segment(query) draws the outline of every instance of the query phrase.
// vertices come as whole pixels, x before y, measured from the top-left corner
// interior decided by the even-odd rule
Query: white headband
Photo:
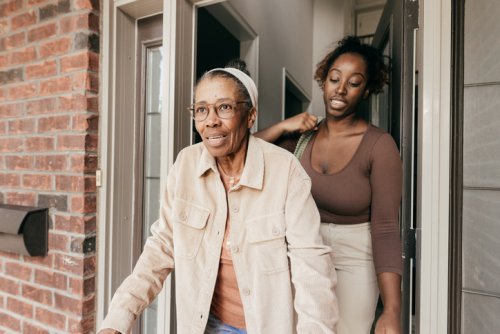
[[[253,106],[257,111],[258,95],[257,88],[252,78],[240,70],[235,68],[227,67],[225,68],[215,68],[207,72],[208,73],[216,71],[221,71],[226,72],[232,75],[238,79],[242,83],[246,89],[250,97]]]

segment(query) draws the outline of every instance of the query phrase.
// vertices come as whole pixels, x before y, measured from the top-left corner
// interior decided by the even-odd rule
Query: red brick
[[[42,40],[54,36],[56,33],[57,28],[55,23],[51,23],[46,25],[35,28],[28,31],[28,41],[31,42]]]
[[[63,171],[67,170],[68,166],[68,159],[66,155],[49,155],[47,156],[35,156],[35,162],[34,167],[36,170],[51,171]]]
[[[25,45],[26,43],[26,36],[25,32],[20,32],[4,38],[2,41],[3,43],[3,47],[5,50],[9,50],[21,47]]]
[[[91,295],[96,292],[95,291],[95,277],[91,277],[91,278],[84,279],[80,278],[69,278],[69,287],[71,292],[76,295],[83,296],[87,296]]]
[[[27,152],[31,152],[46,151],[54,150],[55,145],[54,142],[55,142],[54,138],[48,137],[32,137],[30,138],[26,138],[25,143],[25,149]]]
[[[9,60],[10,65],[25,64],[32,61],[37,58],[36,57],[36,51],[34,47],[29,47],[19,51],[15,51],[10,54],[10,62]]]
[[[81,299],[75,299],[55,292],[54,298],[55,296],[55,306],[60,310],[72,313],[76,315],[84,315],[89,313],[93,311],[95,307],[95,301],[93,296],[90,299],[82,301]]]
[[[44,270],[36,269],[35,272],[35,280],[34,278],[35,283],[61,290],[66,291],[68,288],[68,279],[65,275],[48,270]]]
[[[32,25],[37,22],[37,17],[35,12],[33,11],[29,11],[31,12],[24,13],[16,16],[11,19],[11,29],[14,30]]]
[[[42,99],[34,101],[28,102],[26,105],[26,112],[31,115],[35,115],[42,114],[52,113],[57,111],[57,99],[55,98],[44,98],[46,99]]]
[[[23,325],[23,334],[49,334],[51,333],[47,330],[43,328],[39,327],[36,326],[27,322],[24,322]]]
[[[98,117],[97,115],[81,114],[77,114],[73,116],[73,129],[76,130],[86,131],[88,132],[93,131],[97,131],[98,129]]]
[[[19,332],[21,328],[21,322],[19,319],[7,314],[3,312],[0,312],[0,324],[15,331]]]
[[[3,121],[1,121],[0,124],[0,136],[6,135],[7,131],[7,122]]]
[[[90,92],[98,92],[99,84],[99,82],[97,74],[88,72],[79,72],[81,73],[77,73],[73,74],[72,83],[73,81],[73,88],[76,90],[83,89]]]
[[[4,1],[0,2],[0,17],[6,17],[17,11],[22,8],[23,4],[23,0],[13,0],[11,1]]]
[[[71,95],[69,96],[64,96],[59,98],[59,109],[62,111],[85,111],[98,112],[98,99],[96,96],[76,95]]]
[[[27,263],[33,264],[39,266],[47,267],[48,268],[52,268],[54,255],[49,253],[48,255],[44,256],[28,257],[24,257],[24,262]]]
[[[70,318],[68,320],[68,329],[70,333],[80,334],[84,334],[92,332],[95,326],[95,320],[94,316],[90,316],[82,319],[74,320]]]
[[[17,117],[22,116],[24,113],[24,107],[22,103],[16,103],[12,104],[8,104],[0,105],[0,118],[4,118]]]
[[[52,175],[40,174],[24,174],[23,177],[23,188],[25,189],[48,190],[49,190],[53,189],[52,180],[53,176]]]
[[[89,65],[89,56],[87,52],[86,52],[74,55],[72,55],[61,58],[60,63],[61,72],[63,73],[77,70],[88,69]]]
[[[8,262],[4,264],[6,265],[4,270],[6,274],[25,281],[29,281],[31,279],[32,273],[32,269],[29,267],[23,264],[14,262]]]
[[[64,115],[60,116],[55,116],[51,117],[41,118],[38,121],[38,131],[39,133],[46,132],[50,132],[68,130],[71,128],[70,125],[70,116]]]
[[[10,170],[25,170],[32,169],[33,167],[33,157],[31,156],[6,156],[5,159],[5,164],[7,169]]]
[[[5,54],[7,55],[0,55],[0,69],[3,68],[4,68],[10,65],[10,59],[9,54]]]
[[[85,134],[80,134],[78,135],[64,135],[58,136],[58,140],[57,147],[58,150],[85,150],[86,146],[86,143],[87,139]]]
[[[72,90],[73,84],[70,77],[60,77],[56,78],[53,78],[45,80],[40,83],[40,95],[47,95],[67,92]]]
[[[0,20],[0,35],[4,35],[11,31],[10,26],[10,21],[7,19],[3,19],[5,20]]]
[[[47,324],[51,324],[49,325],[57,329],[63,330],[65,329],[66,321],[66,316],[62,314],[53,312],[50,311],[39,307],[38,306],[35,312],[35,319],[40,322]]]
[[[17,120],[9,121],[9,133],[12,134],[20,134],[33,133],[35,128],[35,120],[33,119],[21,119]]]
[[[19,174],[9,173],[0,173],[0,188],[12,188],[19,187],[20,185],[20,176]]]
[[[92,213],[96,212],[97,203],[95,195],[74,195],[71,199],[71,210],[72,212],[81,213]]]
[[[54,254],[54,268],[59,271],[71,273],[79,275],[83,275],[84,266],[83,265],[83,258],[79,257],[76,257],[64,254]]]
[[[7,93],[6,95],[6,90],[1,88],[0,86],[0,102],[4,102],[6,99]],[[2,58],[0,55],[0,68],[2,67],[1,62],[1,58]]]
[[[92,256],[89,256],[84,259],[84,276],[87,276],[95,273],[96,271],[96,256],[94,255],[90,255]]]
[[[53,295],[52,291],[40,288],[41,287],[24,284],[23,283],[22,290],[22,296],[29,299],[46,305],[47,306],[53,306]]]
[[[33,97],[37,95],[37,85],[34,83],[26,83],[28,84],[18,85],[14,87],[10,87],[8,90],[8,95],[11,100],[16,100]]]
[[[2,137],[4,138],[0,138],[0,152],[22,152],[23,150],[23,142],[22,138],[18,138]]]
[[[59,39],[41,44],[39,48],[39,54],[41,58],[43,58],[65,54],[69,52],[71,48],[71,39],[68,37],[64,37]]]
[[[74,155],[72,156],[71,157],[71,170],[74,172],[90,172],[94,173],[97,169],[98,164],[98,160],[97,156],[93,155]]]
[[[28,303],[25,302],[14,298],[9,297],[7,300],[7,309],[12,312],[18,314],[24,318],[33,318],[33,306]]]
[[[99,17],[93,13],[87,13],[79,14],[68,17],[61,18],[60,23],[60,30],[62,33],[66,33],[83,30],[87,30],[88,29],[97,32],[99,31]]]
[[[6,195],[6,203],[9,204],[20,205],[31,206],[35,206],[35,201],[36,197],[35,193],[29,192],[22,192],[24,193],[16,192],[7,192]]]
[[[28,0],[28,4],[31,5],[37,5],[42,4],[51,0]]]
[[[83,234],[92,233],[96,231],[96,216],[71,216],[55,215],[54,229],[67,232],[78,233]]]
[[[26,66],[25,72],[26,74],[26,78],[29,79],[39,78],[43,77],[52,76],[56,75],[57,71],[57,67],[55,59],[50,61],[46,61],[34,65]]]
[[[18,295],[20,291],[20,283],[15,280],[13,280],[6,278],[0,276],[0,291],[14,295]]]
[[[52,250],[57,250],[67,252],[69,252],[70,238],[69,236],[61,234],[53,233],[55,232],[51,231],[49,233],[49,248],[52,252]]]
[[[75,176],[61,175],[57,175],[56,178],[56,191],[69,192],[84,192],[85,186],[85,181],[83,176]]]
[[[80,9],[94,9],[99,10],[99,2],[96,0],[76,0],[75,3],[75,8]]]

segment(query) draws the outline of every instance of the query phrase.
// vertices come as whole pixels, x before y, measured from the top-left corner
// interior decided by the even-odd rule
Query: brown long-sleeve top
[[[402,166],[400,157],[396,144],[390,135],[381,129],[371,125],[364,135],[362,140],[350,162],[339,172],[332,174],[322,174],[313,169],[311,163],[311,154],[316,135],[314,135],[306,147],[300,162],[312,180],[312,194],[320,212],[322,222],[340,224],[354,224],[366,222],[371,222],[371,229],[374,261],[377,274],[384,272],[402,273],[401,243],[398,217],[401,198],[402,180]],[[276,143],[292,153],[299,138],[289,139]]]

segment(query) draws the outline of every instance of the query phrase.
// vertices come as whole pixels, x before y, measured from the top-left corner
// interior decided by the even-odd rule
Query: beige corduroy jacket
[[[323,244],[319,233],[320,217],[310,193],[311,181],[295,157],[281,148],[250,136],[245,165],[239,184],[226,195],[214,158],[207,151],[202,143],[188,147],[180,153],[169,174],[161,206],[160,219],[152,226],[152,235],[148,240],[132,274],[124,281],[114,295],[108,314],[101,327],[114,329],[127,334],[138,316],[160,291],[167,276],[175,267],[177,320],[178,333],[203,333],[208,319],[218,268],[227,215],[230,215],[231,227],[230,235],[232,259],[243,304],[247,332],[251,334],[333,333],[338,317],[338,309],[334,289],[336,282],[335,271],[330,258],[330,248]]]

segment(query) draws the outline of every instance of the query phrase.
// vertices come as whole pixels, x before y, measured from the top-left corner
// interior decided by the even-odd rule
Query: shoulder
[[[274,144],[270,143],[256,137],[257,141],[256,140],[257,144],[261,147],[265,161],[266,169],[268,168],[272,169],[276,168],[282,171],[288,169],[289,173],[297,174],[301,176],[306,179],[310,179],[302,167],[298,159],[292,153],[285,149]]]

